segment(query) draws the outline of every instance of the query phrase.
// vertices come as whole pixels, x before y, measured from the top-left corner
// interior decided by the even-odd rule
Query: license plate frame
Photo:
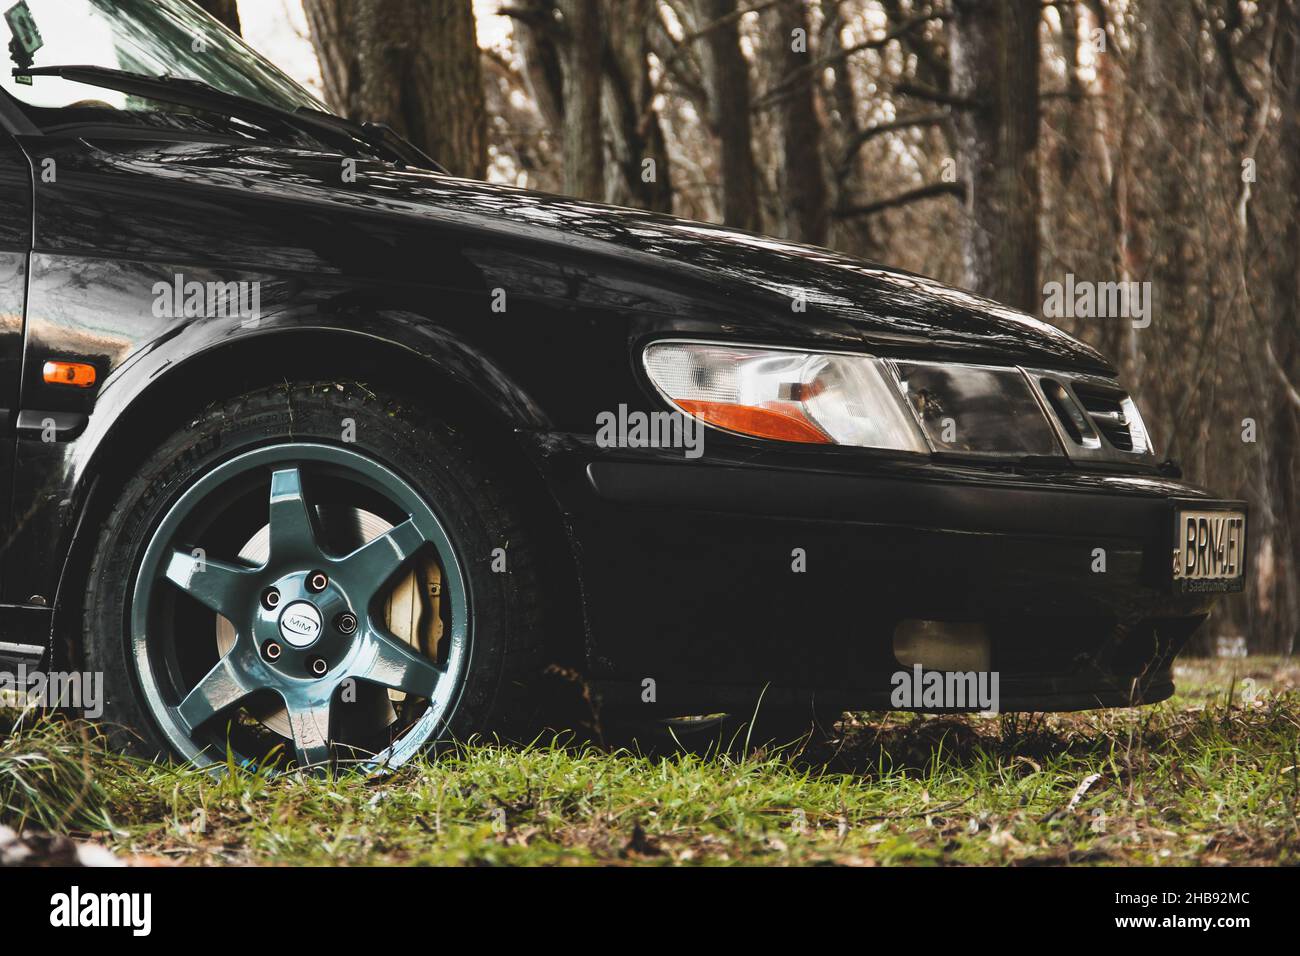
[[[1245,501],[1181,499],[1172,499],[1170,516],[1171,534],[1170,560],[1167,566],[1171,589],[1176,593],[1233,593],[1243,591],[1248,570],[1248,551],[1249,510]],[[1195,519],[1198,532],[1202,526],[1210,534],[1210,525],[1201,525],[1200,518],[1213,519],[1222,516],[1241,519],[1235,542],[1230,538],[1224,542],[1225,549],[1235,549],[1235,574],[1231,576],[1188,576],[1186,566],[1187,518]],[[1230,535],[1231,524],[1220,528],[1220,534]],[[1198,547],[1198,563],[1204,562],[1206,556],[1202,556]],[[1233,558],[1231,551],[1227,551],[1224,557]]]

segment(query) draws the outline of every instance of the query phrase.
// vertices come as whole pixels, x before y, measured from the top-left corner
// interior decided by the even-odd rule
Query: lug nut
[[[308,576],[307,585],[308,589],[314,592],[318,593],[322,591],[327,587],[329,582],[327,577],[324,572],[318,571],[314,571]]]
[[[262,604],[266,609],[271,610],[277,607],[281,599],[280,593],[276,587],[270,587],[265,590],[262,595]]]
[[[323,676],[328,670],[328,664],[324,659],[319,657],[312,660],[309,665],[312,673],[318,676]]]
[[[277,642],[271,641],[263,645],[263,654],[268,661],[275,661],[281,656],[282,650],[281,646]]]
[[[336,620],[336,626],[339,631],[345,635],[349,635],[355,632],[358,624],[357,618],[352,613],[346,612],[339,615]]]

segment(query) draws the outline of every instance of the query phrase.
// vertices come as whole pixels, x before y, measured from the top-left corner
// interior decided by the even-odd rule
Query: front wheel
[[[127,481],[97,543],[85,597],[87,663],[105,674],[106,719],[129,730],[145,753],[170,753],[202,765],[232,759],[240,765],[317,768],[341,761],[394,768],[431,742],[491,730],[526,710],[527,679],[540,661],[540,605],[527,543],[504,483],[431,414],[364,389],[325,385],[267,389],[215,406],[165,442],[141,473]]]

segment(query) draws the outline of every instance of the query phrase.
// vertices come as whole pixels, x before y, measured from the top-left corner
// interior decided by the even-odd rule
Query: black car
[[[1243,586],[1246,510],[1188,484],[1158,458],[1136,407],[1100,353],[1031,316],[906,272],[728,228],[454,178],[386,128],[343,121],[184,0],[24,0],[7,11],[10,62],[0,92],[0,381],[11,439],[0,446],[8,526],[0,587],[3,664],[104,673],[108,722],[131,730],[144,750],[198,760],[323,762],[342,757],[397,764],[424,746],[533,718],[540,672],[573,680],[605,721],[761,712],[802,721],[852,708],[992,708],[902,687],[911,675],[994,674],[998,710],[1080,709],[1157,701],[1172,693],[1171,662],[1222,593]]]

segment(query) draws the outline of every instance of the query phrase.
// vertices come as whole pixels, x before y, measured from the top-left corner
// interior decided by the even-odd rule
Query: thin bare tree
[[[766,48],[770,53],[772,81],[781,90],[768,101],[776,113],[781,162],[778,172],[780,199],[786,210],[786,230],[790,238],[814,244],[825,244],[829,226],[828,191],[824,167],[822,122],[813,82],[814,71],[808,68],[813,59],[808,10],[803,0],[780,0],[767,15],[770,25]]]
[[[649,55],[649,27],[655,15],[656,0],[605,0],[606,22],[623,24],[625,29],[605,30],[604,53],[604,101],[606,122],[614,161],[607,173],[606,199],[617,203],[671,213],[673,201],[670,162],[663,130],[653,100],[655,93],[651,79]]]
[[[565,65],[563,98],[564,120],[564,184],[566,193],[585,199],[600,200],[605,196],[604,155],[601,97],[604,38],[600,5],[594,0],[559,0],[557,5],[562,15],[566,41],[563,60]]]
[[[757,176],[753,145],[749,65],[740,47],[736,0],[697,0],[700,18],[706,25],[701,46],[703,69],[708,92],[710,121],[717,138],[720,157],[718,174],[722,203],[723,220],[726,224],[756,231],[762,228]]]
[[[967,183],[969,220],[962,244],[964,282],[969,288],[1030,312],[1038,312],[1041,295],[1039,283],[1039,75],[1041,0],[954,0],[950,27],[951,89],[962,179]]]
[[[471,0],[303,0],[320,66],[325,96],[331,108],[352,119],[387,123],[458,175],[481,178],[486,170],[486,104]]]

